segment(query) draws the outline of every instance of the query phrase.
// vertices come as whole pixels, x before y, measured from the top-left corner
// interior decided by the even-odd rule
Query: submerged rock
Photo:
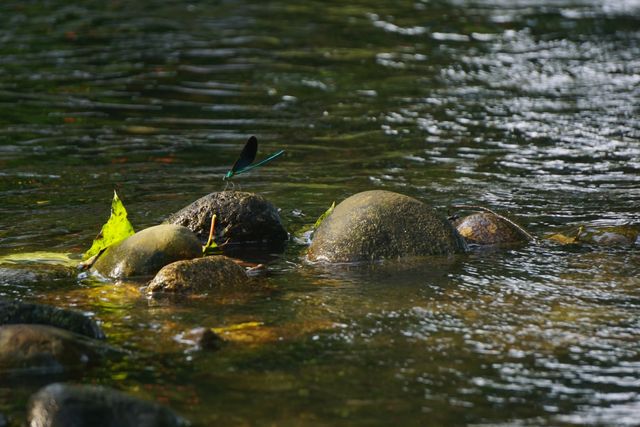
[[[13,285],[28,285],[42,283],[49,285],[56,282],[75,280],[77,273],[75,268],[60,265],[40,264],[5,264],[0,267],[0,283],[5,283]]]
[[[202,258],[175,262],[166,266],[161,269],[147,287],[147,292],[151,294],[160,292],[181,293],[200,293],[236,287],[246,284],[249,280],[243,268],[225,256],[210,256]]]
[[[60,373],[70,369],[77,369],[94,363],[107,352],[114,351],[100,342],[72,332],[51,326],[30,324],[0,325],[0,371],[7,371],[15,373]]]
[[[14,301],[0,300],[0,325],[9,324],[40,324],[52,326],[63,329],[92,338],[99,339],[105,339],[105,334],[95,321],[87,317],[80,312],[39,304]]]
[[[528,242],[531,238],[515,226],[504,219],[490,212],[478,212],[460,219],[455,224],[458,231],[468,242],[481,245],[504,244],[514,244]]]
[[[629,224],[617,226],[586,227],[578,238],[580,241],[592,244],[606,246],[629,246],[640,243],[640,226],[636,225]]]
[[[187,331],[179,335],[179,341],[182,343],[191,344],[197,349],[213,351],[219,350],[227,343],[221,337],[210,328],[198,327]]]
[[[66,427],[73,426],[112,427],[164,427],[187,426],[189,423],[169,409],[159,404],[143,400],[109,388],[100,386],[75,385],[55,383],[42,388],[30,398],[28,412],[28,422],[30,427]]]
[[[574,228],[566,233],[557,233],[546,237],[546,239],[555,241],[562,244],[584,244],[600,246],[631,246],[640,244],[640,225],[636,224],[626,224],[617,226],[582,226]]]
[[[168,224],[164,224],[145,229],[110,247],[99,257],[92,267],[92,271],[97,272],[104,276],[115,278],[126,278],[138,276],[146,276],[154,274],[166,265],[179,260],[195,258],[200,256],[202,251],[201,245],[195,235],[185,227]]]
[[[397,193],[380,190],[359,193],[348,198],[335,207],[334,211],[322,222],[314,234],[312,243],[308,251],[308,256],[311,261],[345,262],[370,261],[411,256],[450,254],[466,251],[466,244],[449,222],[429,206],[413,198]]]
[[[288,234],[282,225],[277,209],[263,197],[252,193],[231,191],[223,191],[211,193],[197,200],[188,206],[170,216],[165,222],[184,226],[196,233],[201,242],[205,243],[209,235],[212,215],[216,213],[216,224],[215,231],[216,241],[221,243],[227,241],[231,244],[238,243],[260,243],[278,246],[283,244],[288,238]]]

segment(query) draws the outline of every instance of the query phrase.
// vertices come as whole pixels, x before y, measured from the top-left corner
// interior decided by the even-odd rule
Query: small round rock
[[[150,294],[161,293],[203,293],[217,290],[237,288],[248,283],[249,279],[243,268],[226,256],[210,256],[189,260],[178,261],[163,267],[149,284],[146,292]]]
[[[456,222],[456,227],[458,231],[468,243],[483,245],[515,244],[524,243],[530,240],[529,236],[512,224],[490,212],[478,212],[462,218]]]
[[[195,258],[200,256],[202,251],[201,245],[194,233],[185,227],[171,224],[163,224],[145,229],[110,247],[99,257],[91,269],[104,276],[117,279],[153,275],[166,265],[179,260]]]

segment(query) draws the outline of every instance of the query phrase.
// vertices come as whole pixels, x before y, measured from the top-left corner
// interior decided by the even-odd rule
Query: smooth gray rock
[[[243,268],[225,256],[210,256],[196,259],[180,261],[167,265],[161,269],[147,287],[147,292],[151,294],[163,292],[170,293],[200,293],[239,287],[248,283],[249,279]]]
[[[63,329],[95,339],[105,339],[105,334],[95,321],[87,317],[81,312],[39,304],[5,300],[0,300],[0,325],[9,324],[40,324],[52,326]]]
[[[115,350],[105,345],[100,341],[92,340],[84,336],[65,330],[50,326],[29,324],[0,325],[0,372],[7,372],[15,374],[33,373],[42,374],[53,374],[81,368],[94,364],[103,358],[106,354]]]
[[[288,240],[288,235],[281,222],[277,209],[269,202],[261,196],[252,193],[231,191],[224,191],[211,193],[201,198],[179,211],[170,216],[165,222],[184,226],[196,233],[201,242],[205,243],[209,235],[212,215],[217,214],[215,231],[216,241],[220,243],[227,241],[231,244],[240,243],[264,243],[272,245],[281,245]]]
[[[126,278],[153,275],[166,265],[179,260],[195,258],[201,256],[202,252],[201,244],[193,233],[185,227],[169,224],[164,224],[145,229],[110,247],[99,257],[92,267],[92,271],[111,278]]]
[[[308,258],[312,261],[319,261],[336,263],[372,261],[426,255],[441,255],[466,252],[466,244],[459,234],[446,219],[429,206],[413,198],[397,193],[380,190],[359,193],[348,198],[335,207],[334,211],[323,221],[313,235],[313,239],[308,251]]]
[[[186,426],[190,423],[169,409],[159,404],[140,399],[106,387],[99,386],[77,385],[55,383],[42,388],[30,398],[28,412],[28,426],[33,427],[169,427]]]

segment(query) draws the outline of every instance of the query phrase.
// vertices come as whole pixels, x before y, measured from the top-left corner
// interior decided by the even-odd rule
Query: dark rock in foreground
[[[45,374],[61,373],[71,369],[78,369],[94,364],[107,353],[114,350],[100,342],[69,331],[50,326],[29,324],[0,325],[0,372],[8,372],[16,374],[32,373]]]
[[[492,213],[486,212],[475,213],[460,219],[455,224],[458,231],[467,242],[482,245],[505,244],[511,244],[524,243],[530,240],[528,236],[515,226],[502,218]]]
[[[41,389],[30,398],[28,413],[28,422],[30,427],[162,427],[186,426],[190,424],[187,421],[165,407],[156,403],[142,400],[112,389],[100,386],[74,385],[55,383]]]
[[[191,260],[179,261],[166,266],[161,269],[147,287],[147,292],[152,294],[160,292],[181,293],[201,293],[237,287],[246,284],[249,280],[243,268],[225,256],[210,256]]]
[[[179,260],[195,258],[201,256],[202,248],[196,236],[187,228],[175,225],[165,224],[145,229],[110,247],[99,257],[91,269],[104,276],[117,279],[152,275],[158,272],[163,266]]]
[[[224,191],[209,194],[201,198],[169,217],[166,222],[184,226],[196,233],[201,242],[205,243],[209,235],[212,215],[217,214],[215,234],[217,243],[223,243],[228,240],[230,244],[239,243],[260,243],[277,246],[283,244],[288,238],[288,234],[282,225],[277,209],[269,202],[261,196],[252,193],[231,191]]]
[[[70,310],[45,305],[15,301],[0,300],[0,325],[9,324],[42,324],[56,327],[97,339],[105,339],[104,333],[94,320],[87,317],[82,313]]]
[[[308,251],[308,258],[313,261],[338,262],[356,262],[417,256],[460,253],[466,251],[466,244],[449,222],[427,205],[413,198],[389,191],[375,190],[359,193],[348,198],[335,207],[334,211],[323,221],[314,234],[312,243]]]

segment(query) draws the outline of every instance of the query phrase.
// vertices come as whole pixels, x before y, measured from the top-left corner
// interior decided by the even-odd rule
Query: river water
[[[151,226],[202,195],[225,188],[222,179],[250,134],[261,140],[259,157],[284,148],[285,157],[234,180],[237,188],[262,194],[279,207],[286,227],[294,237],[332,204],[362,190],[385,189],[411,195],[444,211],[453,203],[479,204],[508,215],[539,237],[574,227],[620,225],[640,221],[640,0],[606,0],[292,1],[145,1],[23,2],[9,0],[0,4],[0,256],[41,251],[79,254],[85,250],[108,215],[113,189],[117,190],[136,229]],[[198,425],[486,425],[499,426],[640,425],[640,256],[637,243],[629,247],[559,245],[548,241],[500,250],[476,250],[467,255],[410,265],[319,267],[304,263],[305,243],[298,238],[274,259],[259,291],[179,301],[153,301],[139,295],[135,286],[106,284],[84,279],[18,286],[0,278],[0,295],[84,310],[100,320],[112,344],[131,351],[127,359],[60,377],[7,379],[0,382],[0,411],[19,421],[28,396],[42,385],[55,380],[102,384],[166,404]],[[183,333],[198,326],[226,328],[230,343],[218,352],[195,351]]]

